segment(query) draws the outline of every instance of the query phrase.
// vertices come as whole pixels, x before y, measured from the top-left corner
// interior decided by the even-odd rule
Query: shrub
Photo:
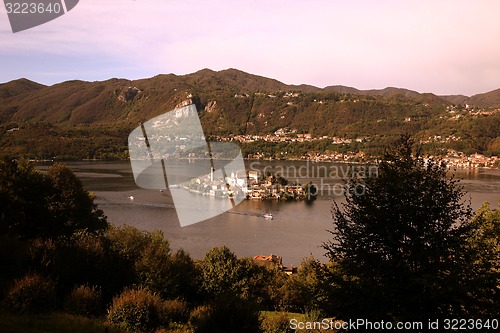
[[[58,271],[58,276],[64,276],[65,280],[65,294],[69,292],[75,285],[85,284],[90,285],[96,285],[102,287],[102,303],[107,304],[111,302],[113,297],[121,292],[125,286],[132,285],[134,281],[133,276],[133,269],[128,262],[112,249],[112,244],[105,234],[101,234],[95,235],[88,232],[81,231],[72,235],[70,239],[66,244],[62,256],[64,260]],[[69,273],[67,267],[72,267]]]
[[[282,296],[280,302],[281,309],[293,312],[303,312],[314,309],[321,309],[325,302],[328,286],[324,285],[325,276],[327,272],[321,263],[311,257],[303,260],[297,274],[294,274],[286,279],[280,290]]]
[[[167,300],[162,302],[160,310],[160,318],[162,324],[179,323],[186,323],[189,318],[189,311],[187,303],[185,301],[177,300]]]
[[[55,284],[51,279],[35,274],[29,274],[24,277],[16,281],[7,293],[7,302],[13,312],[20,313],[38,313],[53,310],[57,302],[56,301]]]
[[[236,332],[243,332],[256,333],[261,332],[259,314],[254,303],[241,299],[232,295],[221,295],[213,302],[208,305],[201,306],[193,310],[189,319],[189,323],[195,332],[203,333]]]
[[[0,160],[0,193],[2,213],[0,215],[0,234],[7,234],[29,239],[38,237],[47,238],[53,238],[64,235],[70,235],[77,230],[87,230],[94,232],[105,230],[108,226],[106,218],[102,211],[98,209],[92,198],[72,171],[64,165],[56,164],[48,168],[47,172],[43,173],[35,169],[33,165],[26,159],[19,160],[5,157]]]
[[[109,322],[119,325],[123,329],[135,331],[150,331],[160,326],[160,315],[162,304],[162,300],[156,295],[145,289],[138,289],[136,290],[126,290],[120,295],[114,298],[111,307],[109,308],[107,317]]]
[[[170,326],[167,328],[160,328],[154,332],[157,333],[194,333],[190,329],[181,325],[177,326],[179,327],[170,327]]]
[[[101,312],[101,290],[95,286],[80,285],[74,288],[71,292],[66,299],[65,304],[65,310],[71,313],[86,316],[98,316]]]
[[[316,322],[320,322],[325,318],[319,310],[306,310],[302,320],[305,322],[309,322],[311,323]],[[299,329],[295,331],[297,332],[304,333],[308,332],[306,333],[312,332],[310,333],[317,332],[324,332],[327,330],[315,329],[309,329],[303,328],[305,329]]]
[[[27,252],[27,247],[26,242],[17,238],[4,235],[0,237],[0,271],[1,269],[0,278],[0,298],[4,298],[14,278],[22,275],[25,271],[26,267],[29,262],[29,256]]]
[[[264,333],[284,333],[293,332],[290,326],[290,318],[288,314],[283,312],[278,312],[276,313],[270,313],[261,316],[261,327]]]
[[[213,307],[210,305],[204,305],[196,307],[191,313],[189,320],[189,324],[194,330],[194,332],[215,332],[216,328],[213,321],[214,311]]]
[[[123,226],[119,227],[112,227],[107,231],[106,236],[110,245],[110,253],[116,253],[123,275],[122,280],[128,281],[127,285],[134,284],[149,289],[164,299],[176,299],[197,300],[199,287],[198,282],[202,280],[198,276],[198,271],[190,256],[182,250],[172,252],[169,242],[165,240],[161,231],[150,232],[142,231],[130,226]]]

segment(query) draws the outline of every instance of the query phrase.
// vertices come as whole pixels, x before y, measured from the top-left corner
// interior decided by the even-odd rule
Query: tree
[[[85,191],[81,182],[71,170],[63,164],[57,163],[50,167],[47,172],[46,176],[53,188],[52,194],[48,199],[48,206],[50,214],[56,224],[64,227],[64,233],[71,234],[77,230],[82,229],[93,232],[106,229],[107,227],[107,221],[102,210],[98,209],[97,205],[93,202],[94,196]]]
[[[50,218],[47,208],[46,202],[46,198],[51,189],[50,183],[46,179],[43,174],[33,169],[32,165],[26,160],[16,160],[7,157],[0,161],[0,233],[8,235],[32,237],[51,227],[49,222]]]
[[[215,247],[208,252],[206,254],[202,264],[202,270],[203,280],[202,287],[207,294],[213,297],[229,292],[239,294],[239,290],[235,290],[239,280],[238,261],[236,255],[225,246],[219,247],[221,248]]]
[[[182,250],[172,252],[168,241],[164,240],[163,233],[158,231],[151,234],[151,240],[142,251],[140,257],[136,259],[135,265],[140,284],[159,294],[162,298],[169,299],[181,298],[192,300],[196,298],[199,288],[197,279],[199,276],[194,263],[190,256]]]
[[[37,170],[26,160],[18,160],[5,157],[0,163],[0,233],[17,237],[29,238],[42,237],[55,237],[63,235],[70,235],[78,230],[84,230],[95,232],[106,229],[108,225],[103,212],[97,208],[92,196],[84,190],[82,185],[70,169],[61,164],[52,165],[46,173]]]
[[[470,224],[471,226],[467,239],[467,244],[466,248],[469,253],[468,257],[470,258],[472,267],[469,271],[470,274],[475,276],[475,288],[469,291],[477,300],[474,311],[484,318],[495,317],[500,311],[500,210],[496,209],[491,209],[488,203],[484,203]]]
[[[137,284],[154,292],[167,299],[181,298],[191,300],[198,298],[199,285],[198,287],[199,273],[191,257],[181,249],[173,253],[168,242],[161,231],[150,232],[142,231],[130,226],[122,226],[120,227],[111,227],[106,234],[111,246],[111,252],[117,253],[118,257],[124,262],[123,279],[128,279],[130,284]]]
[[[307,311],[318,310],[322,308],[325,301],[325,294],[324,280],[326,269],[320,262],[312,257],[304,259],[298,269],[297,274],[293,274],[286,279],[280,290],[282,295],[280,304],[283,310],[289,311],[306,313]]]
[[[241,260],[225,246],[213,248],[207,252],[204,259],[201,263],[202,281],[202,287],[207,296],[208,306],[204,315],[197,314],[193,317],[204,317],[205,319],[196,318],[193,323],[195,328],[195,332],[260,332],[259,323],[259,315],[257,301],[258,295],[253,294],[256,287],[256,282],[253,278],[259,275],[259,271],[267,268],[260,267],[245,259]]]
[[[275,309],[281,299],[280,290],[279,290],[287,276],[278,267],[273,264],[269,265],[258,264],[251,258],[240,258],[238,261],[238,271],[237,280],[233,287],[237,295],[242,299],[256,303],[262,309]]]
[[[203,279],[202,287],[206,294],[211,298],[218,298],[228,296],[234,297],[266,307],[271,307],[275,301],[272,289],[278,289],[277,280],[279,280],[279,271],[273,267],[268,268],[256,263],[250,258],[238,258],[225,246],[212,248],[206,255],[201,265],[201,270]]]
[[[69,237],[62,237],[56,240],[48,238],[38,238],[34,240],[27,240],[30,262],[24,267],[29,271],[35,271],[53,278],[57,283],[57,295],[67,295],[74,287],[79,285],[98,286],[102,288],[102,300],[106,302],[111,301],[112,297],[126,286],[133,283],[133,269],[112,249],[109,241],[104,233],[92,233],[81,229]]]
[[[469,272],[473,266],[466,250],[467,236],[470,229],[468,222],[472,215],[471,207],[462,205],[464,193],[455,179],[446,177],[446,165],[432,160],[424,160],[409,137],[403,137],[394,149],[386,151],[384,159],[379,165],[378,175],[371,174],[366,178],[353,176],[346,185],[346,202],[341,208],[335,203],[332,209],[334,228],[331,232],[334,238],[323,244],[331,261],[336,263],[335,273],[330,276],[332,308],[340,318],[367,318],[387,320],[425,320],[438,317],[459,317],[464,314],[473,315],[473,305],[476,301],[469,291],[474,289],[474,277]]]

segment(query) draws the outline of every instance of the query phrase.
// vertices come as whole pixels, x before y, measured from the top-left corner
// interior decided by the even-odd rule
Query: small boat
[[[265,213],[261,215],[263,218],[271,220],[273,219],[273,215],[270,213]]]
[[[179,189],[182,187],[180,185],[176,184],[172,185],[169,185],[169,189]]]

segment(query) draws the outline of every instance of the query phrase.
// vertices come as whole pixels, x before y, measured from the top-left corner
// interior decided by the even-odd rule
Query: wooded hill
[[[215,72],[206,68],[195,73],[181,76],[170,74],[140,80],[112,79],[100,82],[69,81],[49,86],[22,79],[0,84],[0,148],[5,153],[25,155],[34,158],[126,158],[127,138],[130,131],[144,121],[170,110],[188,99],[196,103],[205,132],[208,136],[261,135],[271,134],[282,127],[313,135],[346,138],[365,138],[367,149],[380,147],[403,133],[412,135],[421,140],[436,136],[443,138],[454,137],[461,139],[429,144],[428,149],[448,147],[466,151],[496,154],[500,152],[500,108],[500,90],[473,96],[440,96],[398,88],[364,91],[342,86],[317,87],[306,85],[287,85],[276,80],[250,74],[234,69]],[[330,144],[323,149],[335,149]],[[347,147],[355,150],[361,147]]]

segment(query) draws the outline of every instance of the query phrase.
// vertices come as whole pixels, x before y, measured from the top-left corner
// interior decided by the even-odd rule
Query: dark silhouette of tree
[[[19,236],[24,238],[47,237],[55,237],[63,235],[70,235],[78,230],[86,230],[92,232],[107,229],[106,217],[93,201],[93,197],[88,192],[84,190],[82,185],[70,169],[60,164],[50,167],[46,173],[37,170],[26,160],[17,160],[5,157],[0,163],[0,234]]]
[[[48,195],[51,189],[50,184],[42,174],[34,170],[29,162],[25,160],[18,161],[10,158],[4,158],[0,163],[0,232],[3,234],[24,235],[22,236],[34,235],[44,227],[49,218],[45,197]]]
[[[473,316],[478,315],[474,310],[478,300],[473,296],[478,273],[473,252],[466,250],[471,227],[469,223],[472,213],[470,206],[462,203],[464,192],[455,179],[446,177],[446,165],[432,160],[424,160],[410,138],[402,137],[396,148],[386,151],[383,161],[379,165],[378,175],[370,175],[366,178],[353,176],[347,183],[346,202],[341,208],[335,203],[332,212],[335,227],[331,232],[333,238],[323,245],[335,268],[330,276],[331,310],[340,318],[368,318],[384,320],[425,320],[433,318]]]
[[[491,209],[488,203],[484,203],[470,224],[471,226],[467,241],[467,249],[470,253],[469,257],[472,261],[473,269],[469,269],[469,273],[475,275],[475,288],[469,291],[477,300],[474,305],[474,311],[484,318],[493,318],[500,313],[500,214],[500,210],[496,209]]]
[[[51,184],[53,189],[52,194],[48,199],[48,206],[51,216],[56,224],[61,227],[63,233],[71,234],[77,230],[83,229],[93,232],[100,230],[106,229],[107,225],[106,218],[102,212],[93,201],[94,197],[85,191],[80,181],[72,171],[63,164],[57,163],[49,168],[46,175]]]

